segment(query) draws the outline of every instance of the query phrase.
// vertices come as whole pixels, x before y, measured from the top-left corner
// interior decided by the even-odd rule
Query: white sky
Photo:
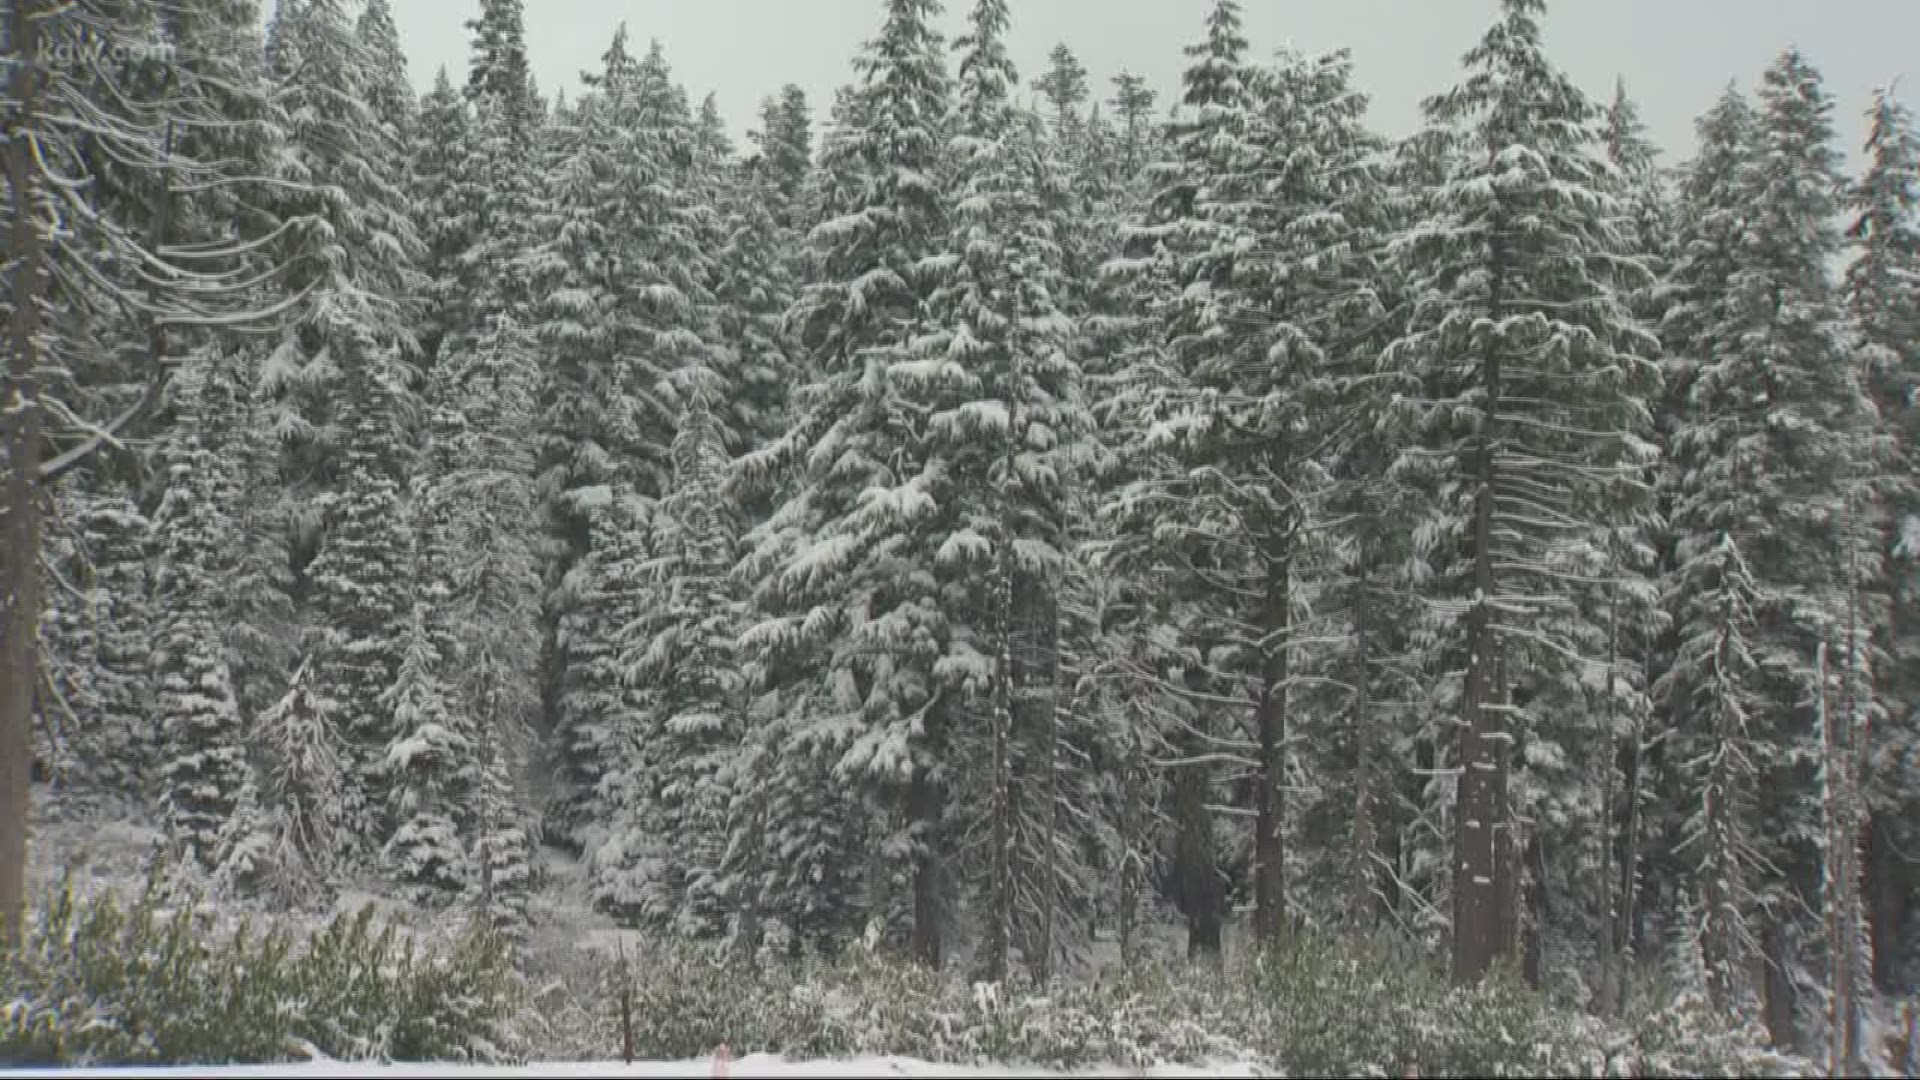
[[[1731,78],[1750,89],[1768,63],[1787,46],[1800,47],[1826,76],[1843,144],[1853,154],[1865,131],[1861,117],[1873,89],[1901,76],[1906,99],[1920,106],[1920,0],[1549,0],[1548,47],[1558,63],[1593,94],[1610,97],[1615,77],[1622,75],[1670,162],[1691,153],[1693,123]],[[526,0],[530,62],[545,93],[563,85],[573,95],[580,71],[594,68],[617,24],[624,20],[637,49],[656,36],[695,102],[713,90],[738,140],[752,124],[759,100],[789,81],[802,85],[822,120],[834,87],[851,78],[850,59],[881,22],[883,0]],[[1360,84],[1373,97],[1372,121],[1384,135],[1405,135],[1417,122],[1419,100],[1456,80],[1459,56],[1476,41],[1499,8],[1496,0],[1245,0],[1246,34],[1258,55],[1288,41],[1307,50],[1351,47]],[[1212,0],[1012,0],[1012,49],[1024,81],[1041,72],[1047,50],[1064,40],[1088,70],[1096,97],[1107,97],[1110,77],[1125,67],[1147,76],[1165,105],[1177,92],[1183,45],[1200,37]],[[425,90],[442,64],[457,82],[465,78],[469,36],[462,24],[478,10],[478,0],[392,0],[414,83]],[[972,0],[946,0],[948,30],[958,32]]]

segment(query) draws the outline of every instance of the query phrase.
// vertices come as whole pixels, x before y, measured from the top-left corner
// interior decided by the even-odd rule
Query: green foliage
[[[1745,1029],[1731,1028],[1715,1015],[1706,998],[1697,992],[1651,997],[1624,1025],[1632,1040],[1616,1052],[1633,1070],[1626,1075],[1645,1077],[1791,1077],[1819,1075],[1811,1063],[1764,1049],[1765,1033],[1756,1026]]]
[[[165,908],[156,877],[130,907],[108,892],[77,900],[70,881],[35,909],[28,934],[19,948],[0,962],[0,1060],[48,1065],[261,1063],[309,1058],[412,1060],[501,1060],[513,1057],[510,1021],[518,1005],[517,985],[507,944],[483,928],[469,931],[447,952],[419,950],[390,926],[376,926],[371,906],[306,936],[280,927],[220,926],[209,909],[192,901]]]
[[[1397,940],[1299,936],[1224,970],[1152,965],[1078,984],[1039,988],[1025,981],[967,985],[890,955],[858,948],[830,963],[754,963],[716,947],[673,943],[635,958],[626,975],[635,994],[635,1056],[644,1060],[704,1058],[724,1043],[737,1054],[768,1053],[799,1059],[900,1055],[941,1062],[1069,1070],[1096,1066],[1142,1068],[1158,1063],[1240,1062],[1277,1075],[1399,1077],[1413,1067],[1421,1076],[1796,1076],[1803,1064],[1758,1050],[1757,1035],[1725,1029],[1700,1007],[1666,1004],[1617,1027],[1554,1008],[1507,971],[1474,989],[1455,989],[1429,959]],[[602,1059],[618,1053],[620,968],[602,960],[556,967],[554,984],[536,999],[541,1042],[536,1057]]]
[[[1473,988],[1454,987],[1439,966],[1398,939],[1298,936],[1270,946],[1243,967],[1254,1001],[1234,1014],[1288,1076],[1402,1076],[1411,1067],[1424,1076],[1800,1076],[1794,1061],[1759,1051],[1757,1034],[1729,1030],[1700,1006],[1657,1008],[1614,1027],[1585,1015],[1555,1009],[1511,970],[1498,970]]]

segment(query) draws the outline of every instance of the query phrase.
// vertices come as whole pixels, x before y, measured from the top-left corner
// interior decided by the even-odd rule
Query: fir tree
[[[357,19],[356,33],[368,65],[369,81],[366,91],[367,103],[373,114],[387,129],[385,135],[388,145],[410,150],[416,138],[414,123],[418,107],[407,73],[406,57],[392,13],[390,0],[368,0]]]
[[[1871,860],[1868,867],[1876,983],[1890,990],[1912,956],[1905,905],[1896,898],[1911,894],[1913,876],[1893,854],[1910,843],[1914,791],[1900,762],[1911,760],[1920,739],[1920,685],[1910,674],[1920,662],[1920,488],[1914,448],[1920,438],[1920,408],[1916,408],[1916,388],[1920,386],[1920,136],[1906,107],[1883,90],[1868,111],[1870,167],[1852,193],[1854,217],[1848,235],[1857,256],[1846,272],[1846,300],[1867,349],[1865,368],[1879,416],[1883,482],[1880,525],[1884,535],[1886,586],[1893,607],[1880,648],[1888,660],[1879,682],[1884,720],[1869,751],[1867,796],[1872,814]]]
[[[821,163],[829,193],[825,219],[813,230],[817,275],[802,291],[793,319],[822,376],[799,392],[797,428],[765,455],[795,462],[803,470],[792,497],[775,513],[743,572],[759,579],[763,602],[778,614],[749,630],[744,641],[765,659],[801,644],[835,698],[835,711],[803,720],[807,742],[839,748],[841,774],[861,779],[893,820],[881,844],[887,876],[899,873],[910,880],[913,952],[933,965],[942,958],[943,876],[937,835],[945,816],[943,761],[949,706],[933,675],[949,637],[937,592],[921,577],[906,573],[925,537],[924,516],[935,507],[924,486],[933,480],[911,437],[918,427],[886,366],[902,356],[924,292],[922,260],[937,250],[943,209],[936,184],[949,94],[935,0],[889,0],[883,27],[857,60],[864,84],[848,96]],[[882,890],[875,915],[892,922],[895,895]]]
[[[382,701],[391,709],[394,734],[381,765],[390,778],[392,819],[398,824],[383,850],[396,878],[413,888],[418,901],[461,892],[470,881],[460,827],[472,818],[461,813],[476,788],[481,746],[464,705],[452,692],[443,673],[450,667],[445,631],[436,624],[449,616],[448,588],[434,576],[434,562],[420,559],[414,566],[423,588],[413,604],[395,682]]]
[[[410,459],[405,420],[413,406],[412,367],[403,362],[417,346],[412,334],[423,282],[414,268],[421,252],[409,218],[399,168],[403,147],[370,111],[371,58],[334,0],[309,0],[277,13],[272,36],[272,70],[284,108],[303,119],[292,135],[289,171],[308,188],[316,226],[297,238],[288,256],[310,297],[284,347],[323,362],[333,379],[333,412],[325,418],[340,434],[335,486],[321,497],[326,532],[307,572],[321,635],[312,673],[311,700],[350,750],[346,790],[334,796],[346,800],[347,843],[385,828],[377,760],[392,735],[390,714],[382,702],[394,682],[407,607],[403,594],[410,541],[401,511],[401,485]]]
[[[529,138],[537,126],[540,110],[526,53],[523,0],[481,0],[479,15],[465,24],[473,36],[466,94],[469,99],[493,98],[516,142]]]
[[[223,628],[226,603],[220,587],[242,542],[232,525],[238,487],[221,440],[236,429],[239,411],[233,371],[204,364],[186,384],[190,405],[166,458],[170,483],[155,522],[161,541],[155,586],[157,608],[162,612],[154,658],[162,753],[162,806],[169,833],[192,856],[210,869],[219,862],[218,841],[249,779],[245,748],[247,735],[233,690]]]
[[[1210,289],[1230,280],[1220,255],[1247,238],[1251,191],[1245,187],[1253,93],[1238,0],[1220,0],[1208,15],[1206,38],[1189,46],[1182,102],[1167,130],[1168,154],[1148,169],[1152,192],[1145,219],[1125,241],[1144,257],[1129,267],[1155,321],[1150,334],[1127,360],[1124,397],[1113,404],[1127,414],[1129,465],[1135,472],[1103,508],[1117,535],[1105,558],[1119,572],[1164,577],[1159,617],[1177,642],[1163,675],[1186,681],[1189,690],[1251,706],[1234,684],[1243,635],[1227,625],[1240,614],[1211,601],[1216,581],[1232,593],[1252,565],[1235,552],[1226,566],[1219,559],[1239,546],[1225,537],[1231,527],[1231,507],[1182,481],[1183,418],[1205,421],[1190,409],[1201,393],[1202,367],[1233,370],[1234,362],[1214,352],[1242,300],[1232,294],[1215,304]],[[1202,747],[1227,733],[1211,724],[1213,712],[1191,713],[1182,702],[1168,700],[1153,736],[1180,765],[1169,771],[1173,830],[1164,890],[1188,920],[1188,955],[1218,957],[1228,896],[1209,793],[1219,779]],[[1279,898],[1275,894],[1262,905],[1270,915]],[[1194,475],[1206,475],[1208,466],[1196,461]]]
[[[926,445],[946,519],[929,523],[934,570],[955,613],[953,650],[938,665],[947,692],[968,705],[951,736],[955,813],[981,816],[991,837],[983,855],[961,851],[961,868],[973,871],[989,910],[989,977],[1003,976],[1009,948],[1018,948],[1041,980],[1085,946],[1073,929],[1087,925],[1092,872],[1078,856],[1085,848],[1064,807],[1084,805],[1088,777],[1072,765],[1086,749],[1086,733],[1066,715],[1061,660],[1061,608],[1070,582],[1074,483],[1090,464],[1092,419],[1081,396],[1078,366],[1068,354],[1076,326],[1060,306],[1069,290],[1058,232],[1069,206],[1067,175],[1037,117],[1014,109],[1010,99],[1016,76],[1004,49],[1008,7],[999,0],[981,0],[960,40],[959,86],[949,145],[952,190],[948,245],[927,303],[928,330],[911,345],[915,360],[894,365],[893,373],[917,400],[931,402]]]
[[[461,262],[480,224],[476,195],[485,190],[485,184],[466,173],[478,160],[470,156],[469,114],[464,98],[455,90],[444,67],[438,71],[433,89],[421,100],[415,122],[415,133],[409,156],[414,225],[423,247],[421,269],[427,279],[427,303],[419,338],[423,355],[430,361],[439,354],[441,341],[450,331],[474,329],[467,306],[473,302],[460,275]]]
[[[1847,625],[1849,574],[1877,574],[1878,548],[1857,507],[1869,464],[1871,408],[1857,370],[1843,302],[1827,267],[1841,247],[1833,221],[1840,208],[1841,186],[1826,94],[1802,56],[1789,52],[1767,71],[1745,150],[1732,157],[1720,148],[1740,137],[1741,109],[1730,97],[1702,129],[1707,135],[1728,134],[1707,142],[1688,187],[1701,203],[1688,218],[1720,227],[1691,244],[1676,267],[1673,348],[1687,358],[1688,407],[1673,442],[1676,500],[1673,516],[1683,572],[1673,601],[1682,641],[1706,632],[1687,565],[1701,547],[1731,536],[1751,577],[1752,645],[1763,661],[1744,688],[1758,703],[1748,720],[1756,835],[1768,838],[1752,854],[1785,875],[1755,874],[1750,888],[1762,899],[1796,895],[1813,879],[1822,843],[1813,770],[1813,703],[1834,692],[1817,669],[1816,654]],[[1682,698],[1707,677],[1697,666],[1677,662],[1668,674],[1668,702],[1682,728],[1702,736]],[[1766,1010],[1778,1038],[1791,1006],[1775,999]]]
[[[667,389],[673,371],[715,358],[710,326],[712,265],[699,236],[713,233],[712,214],[695,204],[693,140],[682,91],[673,83],[658,45],[638,62],[626,51],[624,30],[611,44],[561,170],[561,190],[547,238],[529,257],[542,304],[535,334],[552,351],[538,424],[540,491],[551,526],[547,608],[556,637],[549,649],[550,678],[559,689],[555,719],[569,783],[557,816],[561,822],[584,822],[613,748],[601,726],[618,714],[597,705],[570,706],[618,692],[607,666],[618,651],[616,637],[631,616],[612,621],[580,617],[574,609],[589,596],[613,596],[631,588],[629,562],[641,557],[630,537],[610,536],[618,550],[598,551],[601,525],[592,520],[606,508],[661,498],[669,482],[668,451],[674,420]]]
[[[90,725],[82,750],[97,784],[130,792],[148,790],[152,777],[150,761],[157,744],[150,697],[154,610],[150,587],[151,524],[125,489],[110,492],[87,507],[78,521],[91,565],[89,614],[92,622]]]
[[[758,150],[748,161],[749,168],[767,173],[779,199],[774,212],[782,228],[798,227],[797,213],[807,177],[811,169],[814,150],[810,109],[804,91],[796,85],[788,84],[782,88],[780,97],[763,100],[760,112],[760,128],[749,135]]]
[[[1435,497],[1424,530],[1463,609],[1455,637],[1466,668],[1459,700],[1462,769],[1455,811],[1453,969],[1456,980],[1475,981],[1509,948],[1516,929],[1520,845],[1513,835],[1509,774],[1516,740],[1527,740],[1532,761],[1565,760],[1587,736],[1567,701],[1580,693],[1581,657],[1603,654],[1604,638],[1578,602],[1580,581],[1629,572],[1608,537],[1639,513],[1638,473],[1650,463],[1648,399],[1659,390],[1652,341],[1618,299],[1645,271],[1626,259],[1604,167],[1590,152],[1599,109],[1547,61],[1540,38],[1540,0],[1505,0],[1501,19],[1465,58],[1469,78],[1425,104],[1429,120],[1455,148],[1422,223],[1395,244],[1418,283],[1412,325],[1386,352],[1390,365],[1419,373],[1429,390],[1417,421],[1426,445],[1408,448],[1403,467],[1433,476]],[[1572,797],[1570,777],[1524,775],[1521,799]],[[1539,700],[1543,716],[1566,717],[1552,725],[1530,718],[1527,701]]]
[[[639,583],[653,600],[622,634],[621,666],[644,708],[632,719],[642,753],[624,764],[643,775],[611,777],[609,781],[638,796],[613,823],[614,831],[664,837],[664,857],[646,865],[654,873],[632,882],[632,905],[650,920],[691,936],[712,938],[728,930],[744,885],[731,870],[751,875],[756,867],[727,867],[726,852],[736,842],[734,804],[749,794],[739,786],[752,776],[740,768],[742,753],[741,672],[734,646],[741,610],[731,582],[736,530],[726,488],[728,457],[714,411],[724,384],[711,372],[695,369],[679,379],[684,406],[673,450],[674,482],[654,526],[653,552]]]
[[[1078,153],[1083,135],[1083,118],[1080,109],[1089,96],[1086,70],[1065,43],[1055,44],[1048,56],[1048,71],[1033,84],[1051,107],[1050,119],[1054,135],[1068,155]]]

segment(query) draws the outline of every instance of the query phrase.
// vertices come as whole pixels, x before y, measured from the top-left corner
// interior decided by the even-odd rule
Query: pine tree
[[[385,139],[388,145],[411,149],[417,136],[414,125],[419,106],[408,78],[405,54],[392,13],[390,0],[367,0],[356,22],[356,36],[368,62],[369,82],[365,92],[369,108],[386,128]]]
[[[934,572],[954,613],[954,648],[938,665],[947,691],[963,703],[950,736],[954,813],[985,818],[993,838],[983,856],[960,851],[959,865],[978,879],[990,909],[990,978],[1004,975],[1009,947],[1018,948],[1040,980],[1085,946],[1074,928],[1088,926],[1091,872],[1065,806],[1085,805],[1087,776],[1075,767],[1086,741],[1062,700],[1061,607],[1070,581],[1074,481],[1090,462],[1092,419],[1080,394],[1078,366],[1067,353],[1076,326],[1060,307],[1069,289],[1057,232],[1069,207],[1067,176],[1038,117],[1014,109],[1009,98],[1017,77],[1004,49],[1008,10],[1003,0],[981,0],[971,13],[969,33],[960,39],[959,85],[949,143],[950,233],[927,303],[927,331],[910,345],[915,359],[892,367],[906,390],[930,405],[925,444],[945,520],[929,523]]]
[[[1233,684],[1245,641],[1237,628],[1239,612],[1216,602],[1220,589],[1235,593],[1254,568],[1238,553],[1230,504],[1209,496],[1211,481],[1181,481],[1208,474],[1209,463],[1183,460],[1187,420],[1206,422],[1192,407],[1205,396],[1203,368],[1231,371],[1235,364],[1220,353],[1226,332],[1246,300],[1231,292],[1216,304],[1212,288],[1229,284],[1231,272],[1220,256],[1251,236],[1246,165],[1254,99],[1238,0],[1218,0],[1207,20],[1207,38],[1188,47],[1184,98],[1167,131],[1168,155],[1148,169],[1152,193],[1146,220],[1127,241],[1150,256],[1134,266],[1156,324],[1128,363],[1125,379],[1130,464],[1136,471],[1103,511],[1117,531],[1108,561],[1121,572],[1152,575],[1165,590],[1161,618],[1178,642],[1169,681],[1184,680],[1194,694],[1217,695],[1253,708]],[[1209,792],[1220,779],[1203,747],[1230,735],[1212,723],[1217,710],[1196,711],[1170,700],[1156,735],[1170,760],[1173,844],[1166,884],[1168,895],[1187,918],[1189,955],[1218,957],[1228,895]],[[1268,895],[1261,908],[1271,916],[1279,897]]]
[[[466,94],[471,101],[490,97],[495,101],[516,143],[522,144],[536,129],[541,112],[530,69],[525,41],[523,0],[481,0],[479,15],[464,25],[474,35]]]
[[[538,295],[546,298],[534,333],[552,350],[538,423],[540,491],[551,526],[547,610],[557,638],[549,648],[550,678],[559,689],[554,718],[569,780],[556,816],[563,830],[590,819],[600,775],[613,766],[611,733],[602,728],[618,714],[591,702],[619,691],[611,679],[618,634],[632,615],[618,620],[585,618],[574,609],[590,596],[614,596],[632,588],[632,564],[644,557],[631,538],[610,534],[614,550],[599,550],[603,512],[659,499],[670,482],[669,446],[675,421],[666,388],[674,371],[715,359],[711,330],[713,268],[699,238],[712,232],[711,215],[695,204],[693,137],[682,91],[674,84],[658,44],[638,62],[626,52],[624,30],[611,44],[562,168],[561,191],[551,226],[540,231],[551,239],[531,253]]]
[[[801,466],[793,496],[772,517],[742,572],[758,580],[762,602],[777,614],[749,630],[742,641],[765,663],[800,644],[833,699],[833,712],[789,721],[811,742],[840,752],[837,772],[859,780],[891,819],[879,845],[886,874],[906,877],[911,893],[913,953],[934,965],[941,960],[944,888],[939,836],[946,814],[943,761],[951,706],[934,670],[950,641],[937,588],[906,569],[932,554],[924,549],[926,515],[935,509],[925,458],[915,450],[918,422],[887,366],[903,357],[924,291],[922,260],[939,249],[943,209],[936,184],[949,94],[935,0],[889,0],[883,27],[855,62],[864,83],[848,96],[821,163],[827,192],[824,221],[812,233],[818,269],[795,307],[794,322],[821,375],[798,394],[799,424],[766,454]],[[897,897],[872,878],[877,916],[893,923]]]
[[[78,521],[91,564],[89,615],[92,623],[90,730],[82,754],[89,760],[96,784],[129,792],[145,791],[153,778],[150,762],[157,744],[150,697],[154,610],[150,590],[149,556],[152,526],[128,491],[110,489],[105,497],[89,504]]]
[[[1626,259],[1604,167],[1590,152],[1599,110],[1548,62],[1541,45],[1541,0],[1505,0],[1500,21],[1465,58],[1467,81],[1425,103],[1429,121],[1457,148],[1419,226],[1395,244],[1417,280],[1418,304],[1410,330],[1386,352],[1391,366],[1419,372],[1428,389],[1417,420],[1425,445],[1407,448],[1405,466],[1432,476],[1434,497],[1423,532],[1447,550],[1436,556],[1463,614],[1453,632],[1466,669],[1459,700],[1462,764],[1455,811],[1453,971],[1457,980],[1476,981],[1510,948],[1518,927],[1519,857],[1509,780],[1516,742],[1524,738],[1563,760],[1583,739],[1583,717],[1562,712],[1580,687],[1581,657],[1603,654],[1605,641],[1579,603],[1579,582],[1627,572],[1607,538],[1637,513],[1637,474],[1650,462],[1648,398],[1659,388],[1652,341],[1618,299],[1644,272]],[[1519,789],[1523,798],[1572,797],[1571,779],[1548,775]],[[1529,718],[1528,699],[1565,718],[1551,725]]]
[[[24,903],[27,830],[31,807],[33,701],[40,688],[37,636],[45,601],[38,560],[47,487],[91,463],[119,437],[138,433],[156,414],[178,355],[177,317],[201,324],[254,322],[271,313],[253,309],[256,277],[232,231],[199,232],[206,218],[176,219],[177,210],[215,206],[246,186],[248,156],[273,134],[251,57],[257,56],[258,10],[244,0],[196,0],[166,7],[98,2],[54,4],[29,0],[8,6],[5,44],[10,79],[6,180],[15,217],[4,308],[11,342],[4,391],[12,405],[0,414],[0,479],[6,601],[0,611],[0,891],[0,939],[16,933]],[[83,64],[47,63],[67,49],[102,61]],[[259,219],[249,212],[227,216],[222,223],[240,232]],[[151,60],[156,42],[175,47],[176,63]],[[91,390],[107,372],[118,372],[116,393]],[[81,277],[56,281],[58,267],[86,268]]]
[[[1668,319],[1671,347],[1685,358],[1689,405],[1674,439],[1675,528],[1683,568],[1729,536],[1751,577],[1751,649],[1764,659],[1741,690],[1757,701],[1747,722],[1752,775],[1754,866],[1749,885],[1758,899],[1783,899],[1814,879],[1822,842],[1813,771],[1813,703],[1834,692],[1817,669],[1816,654],[1846,626],[1849,573],[1877,574],[1877,548],[1855,507],[1868,464],[1870,407],[1856,369],[1842,301],[1827,268],[1841,246],[1834,226],[1841,188],[1825,93],[1802,57],[1790,51],[1768,70],[1748,136],[1745,108],[1731,94],[1703,125],[1703,152],[1689,181],[1688,218],[1700,224],[1673,272],[1677,304]],[[1675,726],[1704,739],[1688,701],[1708,679],[1698,665],[1677,661],[1666,677]],[[1683,642],[1711,631],[1695,574],[1682,573],[1672,602]],[[1778,1039],[1793,1010],[1769,978],[1766,1013]],[[1778,922],[1758,936],[1787,940]],[[1720,888],[1704,876],[1702,889]]]
[[[1893,607],[1879,649],[1888,660],[1878,681],[1884,719],[1867,754],[1866,795],[1872,818],[1868,875],[1876,984],[1886,991],[1913,956],[1903,895],[1911,895],[1913,876],[1893,854],[1910,842],[1914,790],[1899,762],[1910,760],[1920,739],[1920,686],[1910,674],[1920,662],[1920,495],[1914,447],[1920,436],[1920,415],[1915,396],[1920,380],[1920,135],[1906,106],[1883,90],[1868,112],[1870,167],[1853,192],[1854,217],[1848,235],[1858,256],[1846,271],[1846,300],[1867,350],[1864,362],[1879,417],[1883,476],[1880,527],[1884,535],[1886,586]]]
[[[412,367],[404,362],[417,346],[411,335],[423,283],[414,267],[422,252],[409,220],[398,167],[405,147],[370,111],[371,59],[334,0],[307,0],[278,12],[272,30],[272,70],[283,107],[303,120],[291,138],[290,177],[317,186],[299,197],[323,224],[296,238],[288,256],[310,298],[285,347],[319,359],[334,376],[334,412],[327,418],[340,432],[335,486],[321,498],[326,530],[311,565],[312,609],[321,628],[310,699],[350,750],[344,799],[347,844],[385,833],[378,759],[394,732],[384,698],[394,683],[408,604],[403,594],[410,541],[401,511],[402,482],[411,459],[405,421],[413,406]]]
[[[232,527],[238,486],[223,441],[235,430],[239,414],[234,372],[204,363],[184,384],[189,403],[166,458],[170,484],[154,524],[161,539],[155,586],[157,610],[162,611],[154,659],[162,750],[162,807],[169,834],[194,858],[210,869],[217,864],[219,837],[249,779],[245,749],[247,733],[233,691],[223,628],[226,603],[220,587],[243,540]]]
[[[749,169],[766,173],[779,197],[774,209],[775,216],[784,229],[798,228],[800,202],[811,167],[814,152],[810,108],[804,92],[798,85],[789,84],[783,87],[779,98],[767,98],[761,105],[759,130],[749,134],[758,151],[748,160]]]

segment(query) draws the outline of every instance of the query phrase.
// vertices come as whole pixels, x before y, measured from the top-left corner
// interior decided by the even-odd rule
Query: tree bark
[[[1290,669],[1289,638],[1291,563],[1285,556],[1269,559],[1260,631],[1266,639],[1262,660],[1262,679],[1257,711],[1260,764],[1256,802],[1255,890],[1256,894],[1255,933],[1261,940],[1275,940],[1281,935],[1285,921],[1285,769]]]
[[[1766,922],[1762,937],[1762,984],[1764,992],[1763,1012],[1772,1047],[1786,1051],[1796,1051],[1799,1045],[1798,1008],[1798,995],[1789,971],[1792,960],[1788,933],[1778,918],[1770,917]]]
[[[1188,955],[1190,959],[1217,959],[1221,956],[1225,893],[1221,880],[1211,817],[1206,805],[1211,784],[1210,766],[1203,760],[1177,765],[1174,770],[1175,851],[1172,868],[1174,896],[1188,923]],[[1206,749],[1198,739],[1185,740],[1184,757],[1201,757]]]
[[[14,105],[1,154],[10,195],[11,226],[7,258],[14,266],[9,298],[8,359],[0,402],[0,454],[5,464],[4,482],[0,482],[0,943],[16,940],[24,919],[32,774],[32,720],[39,667],[37,632],[41,613],[41,490],[39,470],[44,428],[38,387],[40,308],[46,287],[35,168],[30,144],[41,86],[37,64],[40,0],[19,0],[9,5],[7,36],[11,66],[7,92]]]
[[[916,851],[913,876],[913,922],[910,945],[913,957],[929,967],[938,969],[943,961],[942,908],[942,866],[939,851],[939,831],[944,809],[944,794],[933,771],[937,767],[930,764],[921,767],[910,784],[907,799],[908,816]],[[928,742],[931,747],[939,747],[945,738],[944,704],[936,701],[928,713]]]
[[[1351,843],[1353,848],[1352,913],[1358,925],[1371,928],[1379,904],[1374,878],[1373,861],[1377,844],[1373,802],[1375,758],[1378,746],[1373,727],[1371,613],[1367,580],[1363,577],[1356,592],[1355,643],[1358,660],[1355,674],[1356,690],[1353,718],[1355,748],[1354,801]]]
[[[1893,990],[1901,943],[1907,939],[1910,911],[1907,899],[1916,885],[1906,863],[1899,855],[1896,835],[1886,816],[1873,814],[1866,828],[1868,848],[1865,871],[1866,904],[1871,936],[1874,942],[1872,973],[1874,986],[1883,994]]]
[[[1004,556],[998,572],[996,604],[999,610],[997,667],[992,706],[992,814],[989,865],[989,906],[984,977],[989,982],[1002,982],[1007,974],[1013,916],[1013,822],[1017,795],[1011,769],[1011,749],[1013,718],[1011,681],[1013,673],[1011,634],[1012,587]]]
[[[1497,586],[1494,564],[1494,514],[1499,473],[1496,441],[1502,388],[1500,344],[1490,339],[1481,358],[1481,380],[1485,403],[1473,447],[1473,480],[1476,488],[1471,537],[1473,600],[1466,619],[1467,668],[1463,688],[1462,712],[1467,728],[1456,800],[1454,870],[1452,979],[1461,984],[1480,981],[1509,944],[1501,921],[1502,895],[1499,849],[1504,822],[1505,769],[1510,737],[1504,714],[1491,707],[1498,656],[1490,607]],[[1505,252],[1497,243],[1490,253],[1488,318],[1496,323],[1504,317]]]
[[[1635,961],[1639,944],[1638,879],[1641,821],[1641,795],[1645,762],[1642,750],[1645,737],[1645,715],[1636,709],[1623,767],[1626,783],[1624,796],[1626,819],[1622,828],[1624,849],[1620,858],[1619,917],[1616,924],[1618,965],[1615,993],[1616,1009],[1624,1011],[1631,999]]]

